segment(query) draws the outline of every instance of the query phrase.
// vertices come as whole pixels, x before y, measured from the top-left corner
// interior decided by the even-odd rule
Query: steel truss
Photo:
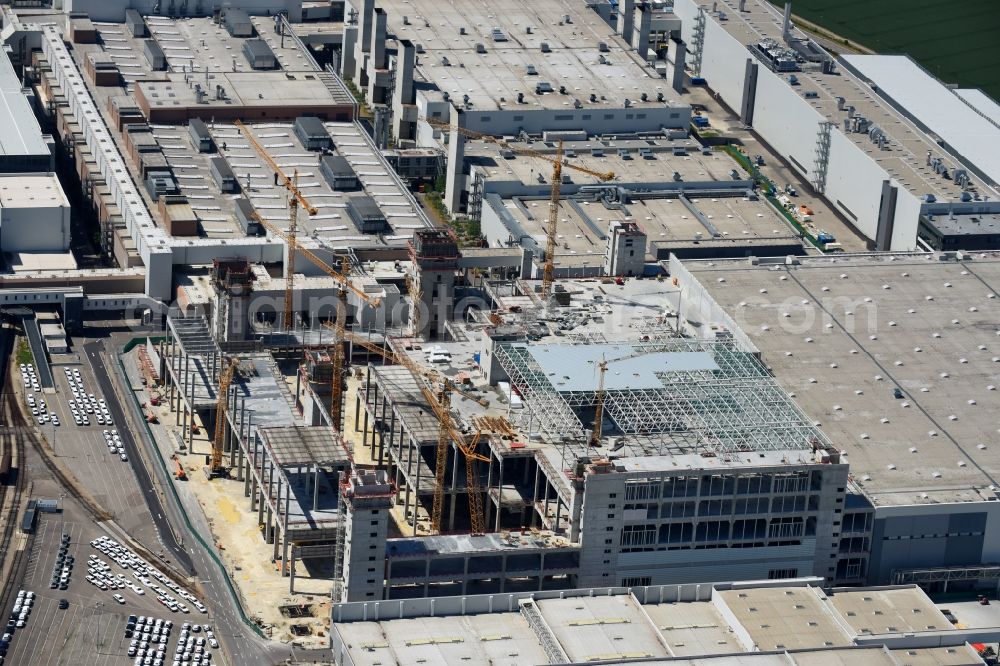
[[[603,409],[621,434],[645,441],[653,454],[669,450],[732,452],[798,450],[815,445],[825,446],[829,443],[771,376],[756,357],[737,348],[732,340],[715,341],[665,338],[631,344],[633,357],[658,352],[707,352],[717,364],[718,370],[681,370],[655,373],[663,386],[651,389],[606,390]],[[523,343],[501,343],[496,348],[496,357],[526,404],[522,414],[511,415],[532,431],[570,439],[583,438],[586,427],[579,417],[595,406],[596,390],[568,391],[556,389]]]

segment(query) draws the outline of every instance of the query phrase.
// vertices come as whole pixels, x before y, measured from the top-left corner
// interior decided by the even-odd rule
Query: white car
[[[118,603],[124,605],[125,603],[125,599],[122,595],[118,594],[114,594],[113,597]]]

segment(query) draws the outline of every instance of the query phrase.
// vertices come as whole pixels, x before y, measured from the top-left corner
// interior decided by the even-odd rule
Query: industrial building
[[[682,325],[692,333],[711,325],[742,331],[745,348],[755,350],[780,383],[799,402],[818,428],[850,457],[851,479],[841,531],[837,580],[873,584],[918,582],[936,590],[977,585],[995,587],[1000,571],[984,564],[1000,561],[996,458],[992,452],[999,431],[989,406],[996,402],[1000,364],[998,301],[1000,258],[996,253],[946,253],[748,261],[670,261],[670,271],[683,292]]]
[[[448,131],[449,124],[493,136],[571,132],[594,134],[687,132],[692,111],[670,84],[642,63],[649,48],[634,50],[629,41],[614,33],[600,16],[582,4],[568,0],[547,3],[542,7],[513,0],[489,6],[467,5],[457,17],[450,6],[432,2],[363,1],[356,3],[357,25],[345,26],[341,70],[343,77],[365,92],[368,103],[385,106],[384,131],[398,143],[446,150],[448,159],[446,206],[454,213],[465,208],[467,165],[462,153],[464,138]]]
[[[6,173],[43,172],[51,172],[54,168],[54,157],[51,137],[44,135],[32,111],[31,106],[22,89],[22,83],[12,67],[9,55],[5,52],[0,53],[0,107],[3,113],[3,117],[8,119],[0,130],[0,172]]]
[[[673,663],[686,665],[725,666],[732,664],[812,666],[822,664],[969,666],[985,663],[971,644],[996,640],[1000,627],[959,628],[918,587],[906,586],[871,588],[824,588],[814,579],[620,588],[593,588],[570,591],[468,596],[421,600],[346,603],[334,606],[331,644],[337,666],[421,663],[487,665],[604,663],[609,664]]]
[[[967,125],[932,99],[947,101],[948,92],[939,86],[919,84],[915,75],[887,75],[896,81],[885,88],[870,85],[855,73],[865,60],[834,59],[806,35],[791,25],[789,4],[784,17],[765,0],[676,0],[673,11],[682,21],[681,36],[686,45],[686,65],[692,76],[703,81],[740,120],[770,145],[878,250],[909,250],[918,248],[918,228],[922,215],[980,215],[1000,211],[1000,199],[989,178],[973,177],[976,173],[987,175],[990,164],[960,140],[942,135],[942,143],[921,128],[947,124],[971,138]],[[892,96],[914,110],[901,114]],[[918,97],[921,104],[906,104]],[[931,107],[938,116],[927,115]],[[977,172],[969,170],[978,162]]]
[[[71,213],[70,204],[55,173],[29,174],[7,174],[0,174],[0,251],[17,253],[29,252],[60,253],[70,249],[70,225]]]

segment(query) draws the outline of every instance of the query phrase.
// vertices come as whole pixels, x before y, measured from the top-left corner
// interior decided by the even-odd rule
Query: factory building
[[[706,0],[677,0],[673,11],[682,21],[681,37],[687,45],[687,66],[692,77],[702,80],[730,110],[774,149],[877,250],[915,250],[921,215],[947,213],[953,205],[972,202],[976,205],[953,209],[955,214],[978,215],[1000,211],[1000,202],[990,180],[972,177],[965,159],[980,163],[980,173],[986,174],[990,164],[957,139],[943,145],[920,127],[947,123],[965,133],[965,124],[953,118],[931,100],[951,93],[912,83],[915,77],[887,75],[896,82],[886,87],[890,92],[869,85],[853,72],[876,68],[863,60],[835,59],[791,24],[789,11],[783,16],[769,3],[759,0],[710,2]],[[922,106],[903,103],[914,111],[901,114],[891,101],[893,94],[903,100],[902,88],[923,100]],[[937,121],[920,110],[931,107],[938,109]],[[966,177],[954,179],[951,172],[965,172]]]
[[[944,252],[788,260],[670,262],[671,273],[682,289],[687,331],[706,326],[737,326],[748,348],[754,348],[784,388],[790,391],[826,436],[849,455],[851,474],[839,536],[837,581],[853,584],[919,583],[931,591],[994,589],[1000,572],[992,563],[1000,561],[1000,509],[997,501],[1000,473],[991,450],[996,440],[996,420],[985,406],[994,403],[997,389],[997,296],[990,286],[1000,284],[1000,259],[993,253]]]
[[[7,51],[0,55],[0,106],[3,110],[4,117],[8,119],[0,130],[0,172],[9,173],[51,172],[54,168],[54,158],[51,138],[43,134],[29,102],[22,90],[22,83],[13,68]]]
[[[398,663],[469,664],[473,666],[515,666],[519,664],[633,664],[666,663],[706,666],[749,664],[800,666],[859,663],[880,666],[907,664],[969,666],[985,663],[977,651],[1000,635],[1000,627],[974,621],[975,612],[937,607],[918,587],[904,586],[869,588],[829,588],[816,579],[705,583],[685,585],[583,588],[575,591],[507,593],[417,600],[342,603],[333,606],[331,644],[335,665],[344,666]]]

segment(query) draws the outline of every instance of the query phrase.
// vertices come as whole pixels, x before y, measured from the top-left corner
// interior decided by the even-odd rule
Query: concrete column
[[[418,511],[420,504],[419,493],[421,477],[421,472],[420,461],[422,457],[420,454],[421,452],[418,445],[410,450],[416,452],[416,477],[414,487],[413,515],[412,520],[412,535],[416,537],[417,527],[417,521]]]
[[[289,594],[294,594],[295,566],[296,558],[295,554],[295,550],[296,549],[292,548],[291,553],[291,558],[289,564],[289,574],[290,578],[289,583]]]
[[[281,533],[282,546],[281,575],[288,575],[286,564],[288,559],[289,549],[288,526],[288,515],[290,504],[290,489],[286,488],[285,495],[285,499],[282,534]]]
[[[357,87],[363,89],[367,87],[368,80],[369,54],[371,43],[372,16],[374,9],[374,0],[360,0],[358,10],[358,20],[357,37],[354,47],[355,73],[354,81]]]
[[[391,408],[390,411],[390,420],[389,429],[390,437],[389,442],[391,445],[393,437],[395,437],[396,421],[396,410]],[[386,459],[385,451],[386,447],[386,443],[383,438],[379,451],[377,463],[379,467],[383,467]]]
[[[651,16],[652,11],[650,7],[645,4],[640,4],[634,11],[634,18],[635,17],[633,34],[630,41],[640,58],[644,61],[648,59]]]
[[[621,35],[626,42],[631,43],[632,39],[633,25],[635,6],[635,0],[620,0],[618,6],[617,33]]]
[[[535,466],[535,472],[533,489],[530,525],[531,527],[535,527],[538,513],[536,505],[538,500],[539,486],[541,471],[540,466]]]
[[[361,401],[360,394],[356,392],[355,397],[355,408],[354,429],[357,433],[359,430],[358,424],[360,423],[361,415]]]
[[[318,511],[318,500],[319,492],[318,487],[319,469],[319,465],[314,462],[313,467],[312,483],[313,487],[313,500],[312,511]]]
[[[492,508],[492,501],[490,497],[490,490],[492,486],[493,470],[493,451],[491,447],[489,454],[490,460],[488,464],[488,469],[486,489],[486,495],[484,503],[484,524],[489,524],[491,520]]]
[[[464,165],[464,155],[465,137],[457,131],[457,128],[462,127],[464,119],[460,109],[453,106],[450,112],[451,127],[448,146],[446,185],[444,204],[453,215],[459,211],[461,204],[461,195],[465,188]]]
[[[504,460],[503,457],[498,456],[498,482],[497,484],[498,492],[497,513],[495,523],[495,531],[500,532],[500,527],[502,515],[502,497],[503,475]]]
[[[678,39],[673,40],[675,45],[674,54],[674,67],[672,81],[672,88],[677,92],[682,93],[684,88],[684,81],[686,65],[686,43]]]
[[[413,72],[415,67],[416,50],[411,40],[403,39],[397,41],[397,52],[395,68],[394,88],[392,92],[392,102],[393,110],[391,131],[393,136],[398,139],[410,139],[415,138],[415,123],[404,121],[404,106],[414,104]]]
[[[385,11],[379,7],[375,7],[372,15],[369,54],[369,60],[371,69],[386,69],[386,64],[385,44],[386,38],[386,26],[387,16]]]

